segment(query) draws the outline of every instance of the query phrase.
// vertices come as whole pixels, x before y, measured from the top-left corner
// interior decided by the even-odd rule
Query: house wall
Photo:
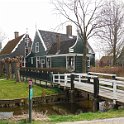
[[[14,50],[15,51],[11,53],[10,56],[10,57],[21,56],[25,57],[26,55],[25,49],[26,47],[26,39],[25,38],[30,36],[26,35],[19,44],[18,47]],[[31,48],[31,45],[32,43],[33,42],[29,41],[28,48],[28,53]]]
[[[41,56],[46,55],[46,52],[42,43],[39,37],[37,31],[35,37],[32,47],[32,53],[36,56]],[[35,50],[35,43],[36,43],[39,42],[39,52],[36,53]]]
[[[51,67],[54,67],[52,68],[57,67],[62,67],[66,68],[66,57],[64,56],[60,56],[58,57],[52,57],[51,60]]]
[[[47,54],[46,53],[46,52],[40,38],[39,37],[37,32],[36,32],[34,41],[32,45],[32,49],[31,53],[27,56],[26,60],[27,62],[26,67],[36,67],[36,57],[42,57]],[[35,46],[36,44],[34,43],[39,43],[39,52],[36,52],[35,50]],[[31,57],[33,57],[33,64],[31,64]]]
[[[76,73],[82,72],[82,56],[76,56],[76,57],[75,61],[76,59],[75,64],[75,72],[78,72]]]
[[[95,54],[91,54],[90,59],[90,64],[91,66],[95,66]]]

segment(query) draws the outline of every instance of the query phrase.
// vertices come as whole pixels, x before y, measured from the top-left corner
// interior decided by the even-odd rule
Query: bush
[[[118,76],[124,76],[124,68],[120,67],[112,67],[106,66],[104,67],[91,67],[90,70],[91,72],[104,73],[116,74]]]

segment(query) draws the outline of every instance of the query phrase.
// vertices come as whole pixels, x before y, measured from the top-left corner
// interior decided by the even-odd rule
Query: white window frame
[[[46,58],[46,64],[47,68],[51,68],[51,57],[47,57],[49,58]]]
[[[41,59],[41,64],[45,64],[45,59]]]
[[[39,42],[36,42],[35,45],[35,53],[38,53],[39,51]]]
[[[38,61],[40,65],[40,57],[36,57],[36,68],[38,68]]]
[[[88,59],[87,62],[87,67],[90,68],[90,59]]]
[[[31,64],[34,64],[33,59],[33,57],[29,58],[31,59]]]
[[[72,68],[70,69],[75,70],[75,56],[66,56],[66,69]],[[69,58],[71,58],[71,65],[69,65]]]

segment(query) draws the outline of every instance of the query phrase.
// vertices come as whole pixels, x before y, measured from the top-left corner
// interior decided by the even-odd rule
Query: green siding
[[[91,66],[95,66],[95,54],[92,54],[90,57],[90,64]]]
[[[41,56],[46,55],[46,52],[40,39],[37,33],[36,33],[34,41],[32,48],[32,54],[33,52],[35,56]],[[39,42],[39,52],[37,53],[35,53],[35,43],[36,43]]]
[[[35,67],[36,65],[36,59],[34,58],[34,54],[32,52],[28,57],[27,55],[26,62],[26,67]],[[33,57],[33,64],[31,64],[31,57]]]
[[[80,56],[76,56],[75,68],[75,72],[82,72],[82,57]]]
[[[36,57],[41,57],[46,55],[46,52],[40,39],[37,32],[36,33],[35,38],[32,46],[32,50],[30,55],[28,56],[26,60],[27,60],[27,62],[26,66],[29,67],[36,67]],[[35,53],[35,43],[36,43],[39,42],[39,52]],[[33,64],[31,64],[31,57],[33,57]]]
[[[52,57],[51,60],[51,66],[54,67],[66,67],[66,57],[62,56],[60,57]]]

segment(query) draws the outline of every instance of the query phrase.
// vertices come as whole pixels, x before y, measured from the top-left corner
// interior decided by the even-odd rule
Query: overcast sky
[[[14,32],[17,31],[18,31],[20,35],[26,33],[26,29],[28,29],[28,33],[29,33],[32,39],[33,39],[36,29],[37,26],[37,29],[52,31],[56,31],[57,30],[53,30],[62,22],[62,16],[60,19],[55,13],[53,4],[51,4],[50,0],[0,0],[0,35],[1,33],[4,34],[5,32],[6,38],[10,40],[14,38]],[[63,29],[58,30],[58,32],[65,33],[65,27],[61,28]],[[73,34],[76,34],[76,30],[77,29],[73,28]],[[5,41],[3,44],[4,47],[5,43]],[[9,40],[4,40],[7,41]],[[99,56],[98,54],[97,56]]]
[[[55,14],[53,4],[51,4],[50,0],[0,0],[0,32],[4,32],[10,40],[11,39],[14,37],[14,31],[18,31],[20,35],[26,32],[26,29],[28,29],[28,32],[32,34],[33,34],[37,26],[38,29],[45,30],[51,30],[56,29],[55,28],[60,22],[59,18]]]

